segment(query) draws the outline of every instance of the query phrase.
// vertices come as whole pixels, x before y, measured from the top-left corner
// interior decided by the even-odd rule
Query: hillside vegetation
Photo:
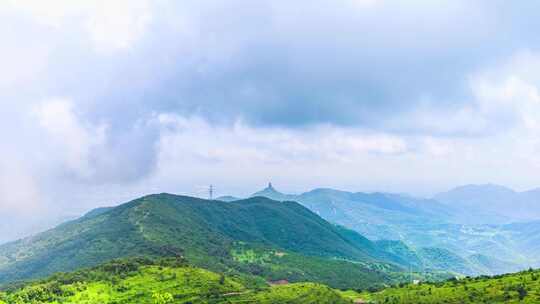
[[[540,303],[540,271],[534,271],[530,270],[513,274],[502,275],[491,277],[484,276],[459,280],[450,280],[445,282],[433,283],[424,283],[417,285],[412,284],[399,287],[385,289],[381,291],[373,293],[365,293],[359,296],[365,299],[369,299],[373,303],[427,304],[444,303]]]
[[[301,283],[276,286],[260,285],[255,289],[246,288],[245,280],[237,277],[231,277],[186,265],[182,259],[166,259],[155,261],[144,259],[130,259],[113,261],[92,269],[87,269],[71,273],[57,274],[45,280],[21,286],[13,286],[4,292],[0,292],[0,303],[15,304],[75,303],[80,304],[130,304],[135,303],[146,304],[189,303],[193,304],[200,303],[314,303],[343,304],[352,302],[326,286],[313,283]]]
[[[279,202],[260,197],[231,202],[213,201],[167,194],[159,194],[144,197],[114,208],[101,209],[36,236],[0,246],[0,284],[46,276],[59,271],[71,271],[84,267],[90,267],[116,258],[140,256],[151,257],[184,257],[196,266],[219,272],[234,270],[238,273],[258,276],[270,280],[286,279],[292,282],[312,281],[326,284],[336,288],[362,288],[382,286],[403,280],[402,272],[407,266],[407,259],[389,251],[355,232],[329,223],[298,203],[290,202]],[[248,252],[259,258],[244,258]]]

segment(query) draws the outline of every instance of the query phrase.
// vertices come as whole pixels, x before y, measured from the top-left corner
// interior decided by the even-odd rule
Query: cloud
[[[403,157],[409,153],[409,146],[405,139],[387,134],[339,128],[322,125],[301,130],[276,127],[254,127],[239,121],[230,126],[216,125],[201,117],[185,117],[165,112],[156,117],[162,127],[160,140],[157,148],[158,154],[156,170],[143,184],[155,186],[162,191],[178,192],[194,195],[201,195],[196,190],[211,183],[219,186],[217,192],[241,195],[245,195],[271,179],[286,186],[289,190],[302,189],[308,184],[327,185],[328,180],[345,180],[358,173],[357,180],[364,180],[368,176],[363,174],[369,167],[361,168],[374,159],[385,158],[389,159]]]
[[[160,114],[157,118],[164,128],[161,136],[160,151],[165,153],[162,158],[177,158],[173,160],[160,160],[165,164],[197,158],[213,162],[265,162],[284,165],[297,162],[310,161],[341,161],[350,162],[364,154],[398,154],[407,152],[407,145],[401,138],[385,134],[370,133],[359,130],[350,130],[323,125],[301,130],[294,130],[275,127],[255,128],[238,121],[230,126],[216,126],[199,117],[184,117],[173,114]]]
[[[489,70],[474,76],[472,80],[473,93],[476,100],[481,111],[486,115],[492,116],[494,121],[509,120],[514,120],[518,127],[522,127],[538,132],[540,125],[539,119],[540,111],[540,73],[537,72],[540,67],[540,55],[529,51],[524,52],[520,52],[511,57],[506,63],[494,69]]]
[[[96,51],[107,53],[129,49],[132,45],[136,43],[144,33],[152,20],[152,6],[149,1],[143,0],[127,1],[77,0],[79,1],[60,0],[46,1],[33,0],[25,1],[7,0],[0,4],[2,10],[25,14],[44,26],[52,27],[57,31],[72,25],[79,26],[84,33],[92,43]]]
[[[105,1],[96,5],[95,10],[101,12],[91,16],[87,21],[86,28],[89,33],[91,38],[99,51],[107,51],[108,49],[117,50],[123,50],[128,49],[144,34],[152,19],[150,2],[145,0],[138,0],[136,1],[131,0],[127,1]]]
[[[255,5],[248,0],[206,1],[9,1],[0,1],[2,47],[0,51],[0,102],[1,166],[6,169],[0,173],[1,194],[10,196],[1,208],[31,210],[40,205],[49,210],[84,210],[93,206],[114,204],[151,191],[191,192],[198,185],[216,182],[224,193],[247,194],[271,178],[287,190],[298,191],[321,185],[355,190],[375,190],[426,193],[469,182],[497,182],[520,188],[536,186],[538,178],[530,169],[540,166],[539,117],[540,64],[537,13],[540,4],[532,0],[509,4],[503,1],[406,1],[366,0],[260,1]]]
[[[77,176],[84,179],[90,177],[95,174],[92,163],[95,152],[101,148],[105,143],[107,125],[96,125],[86,124],[80,120],[74,112],[72,103],[65,99],[52,99],[44,102],[36,108],[34,112],[40,126],[44,129],[45,133],[48,137],[47,141],[53,150],[57,151],[62,161],[62,165],[67,168]]]
[[[124,182],[143,177],[150,172],[154,164],[154,143],[157,139],[157,129],[151,125],[151,121],[140,120],[123,130],[121,134],[116,134],[106,122],[95,123],[85,119],[83,113],[78,113],[72,100],[62,98],[51,98],[35,106],[33,113],[42,135],[41,141],[44,146],[44,153],[52,155],[51,161],[58,161],[53,167],[62,168],[61,172],[71,178],[86,182],[101,184],[120,181]]]
[[[424,1],[369,1],[347,0],[337,2],[318,0],[307,5],[303,2],[262,1],[256,6],[243,0],[203,2],[199,1],[148,1],[59,1],[52,4],[11,2],[11,12],[25,12],[37,22],[58,29],[49,34],[55,38],[45,43],[52,54],[45,58],[50,74],[44,75],[39,91],[50,96],[64,95],[67,90],[71,98],[95,105],[88,113],[97,116],[110,116],[120,110],[126,123],[131,125],[143,111],[145,116],[153,112],[175,112],[184,116],[194,115],[203,116],[215,123],[232,123],[239,119],[253,125],[298,128],[320,124],[361,127],[384,132],[394,132],[400,128],[409,132],[430,133],[435,122],[430,122],[433,113],[446,113],[440,118],[449,117],[447,126],[473,122],[469,131],[440,128],[439,133],[482,133],[487,123],[470,118],[472,94],[467,76],[507,58],[520,49],[537,45],[536,35],[523,36],[534,24],[519,22],[500,22],[514,16],[521,4],[510,7],[498,2],[444,1],[435,5]],[[87,53],[88,39],[98,48],[109,49],[112,53]],[[216,103],[228,105],[216,112]],[[503,41],[497,33],[502,33],[507,39]]]
[[[25,162],[14,155],[8,155],[8,151],[3,150],[3,159],[0,159],[0,197],[3,197],[0,201],[0,216],[8,216],[9,213],[12,216],[31,213],[42,210],[43,206],[40,205],[40,191],[39,186],[30,169]]]
[[[405,129],[409,132],[430,133],[435,122],[429,122],[432,113],[445,113],[437,119],[448,117],[447,125],[473,123],[468,132],[441,127],[440,134],[485,132],[487,122],[476,121],[469,104],[473,98],[468,76],[508,57],[523,46],[534,44],[534,38],[526,39],[514,33],[522,32],[526,25],[518,23],[507,26],[499,21],[512,13],[499,5],[480,2],[474,5],[462,0],[433,5],[420,2],[411,3],[379,1],[354,9],[354,1],[344,1],[339,5],[326,1],[316,1],[307,6],[302,3],[264,2],[255,7],[243,1],[196,3],[188,2],[164,5],[171,14],[166,13],[152,25],[152,40],[143,40],[134,51],[131,66],[122,66],[117,77],[109,79],[115,93],[102,92],[109,103],[117,103],[119,108],[128,103],[117,101],[129,99],[129,105],[146,111],[175,112],[184,116],[195,115],[203,116],[215,123],[234,123],[238,118],[251,125],[299,128],[325,123],[366,128],[384,132]],[[511,41],[499,41],[497,31],[507,33]],[[135,86],[123,80],[126,72],[134,79]],[[228,105],[216,112],[216,103]]]

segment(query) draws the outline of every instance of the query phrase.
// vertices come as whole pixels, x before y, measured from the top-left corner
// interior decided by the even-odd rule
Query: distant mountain
[[[82,217],[35,236],[0,246],[0,283],[40,277],[59,271],[69,271],[98,264],[116,258],[135,256],[182,256],[195,265],[217,271],[229,270],[262,276],[268,279],[286,279],[290,281],[313,281],[325,283],[335,287],[347,288],[392,282],[401,270],[399,262],[408,263],[401,258],[385,250],[356,232],[329,223],[306,208],[295,202],[278,202],[260,196],[232,202],[212,201],[168,194],[146,196],[114,208],[97,209]]]
[[[272,183],[269,183],[267,187],[266,188],[255,193],[250,196],[253,197],[264,197],[269,198],[273,200],[280,201],[294,200],[295,199],[295,195],[290,195],[284,194],[278,191],[273,187]]]
[[[469,271],[485,274],[498,273],[517,270],[516,264],[524,268],[536,263],[539,250],[525,251],[515,242],[521,232],[508,232],[493,223],[504,223],[509,219],[493,212],[447,202],[442,203],[435,199],[423,199],[399,194],[350,192],[324,188],[315,189],[298,195],[283,194],[273,187],[268,187],[256,194],[271,196],[275,199],[297,201],[330,222],[339,224],[356,231],[372,240],[400,240],[413,249],[430,248],[445,249],[470,264],[468,260],[469,256],[480,255],[500,262],[494,271],[488,270],[482,265],[476,266],[476,261],[471,261],[472,265],[461,267]],[[501,197],[511,194],[511,190],[495,186],[486,186],[484,191],[488,193],[495,192]],[[475,193],[474,187],[464,187],[455,193]],[[437,268],[445,263],[438,263]],[[457,194],[453,198],[459,198]],[[491,196],[497,198],[497,194]]]
[[[512,240],[514,245],[520,253],[526,256],[533,256],[540,257],[540,221],[536,221],[516,223],[500,226],[500,232],[506,234]],[[528,266],[535,267],[540,267],[540,259],[537,259],[530,261]]]
[[[168,194],[150,195],[113,208],[98,208],[77,219],[35,236],[0,246],[0,284],[23,279],[39,278],[57,271],[68,271],[91,266],[117,258],[136,256],[183,256],[196,266],[219,272],[225,271],[262,277],[268,280],[311,281],[324,283],[336,288],[367,287],[376,284],[390,284],[404,279],[403,270],[408,268],[420,273],[427,271],[433,273],[448,271],[463,274],[497,274],[540,264],[540,224],[536,222],[501,225],[474,225],[463,223],[464,219],[479,215],[433,199],[422,199],[398,194],[349,192],[322,188],[296,195],[282,193],[270,185],[247,199],[224,197],[219,200],[207,200]],[[468,193],[471,189],[462,189],[461,193]]]
[[[484,185],[467,185],[459,187],[443,193],[437,194],[434,199],[451,206],[474,212],[482,212],[493,215],[491,224],[518,221],[527,221],[540,219],[540,189],[523,192],[517,192],[509,188],[503,186],[490,184]]]
[[[499,260],[495,258],[479,254],[468,256],[467,260],[477,268],[479,268],[479,272],[487,274],[493,275],[511,272],[516,272],[523,269],[523,267],[516,264]]]
[[[232,196],[219,196],[221,197],[217,197],[216,200],[227,202],[238,201],[236,200],[240,200],[242,199]]]
[[[257,192],[251,196],[262,196],[281,201],[297,201],[329,221],[350,227],[361,226],[362,234],[374,239],[399,238],[398,233],[391,235],[384,229],[379,229],[379,225],[386,225],[392,223],[401,223],[405,221],[417,222],[421,218],[424,222],[426,218],[431,222],[437,222],[450,219],[453,215],[450,208],[435,201],[419,199],[398,195],[382,193],[356,193],[324,188],[315,189],[298,195],[285,194],[278,191],[271,184],[266,188]]]
[[[535,188],[537,189],[534,189],[526,191],[520,193],[521,197],[530,201],[538,202],[538,205],[540,205],[540,188]]]
[[[419,249],[419,252],[422,257],[423,262],[426,269],[446,269],[453,272],[461,274],[474,275],[479,273],[470,262],[456,254],[448,250],[441,248],[426,247]]]
[[[509,188],[503,186],[492,184],[486,184],[482,185],[466,185],[457,187],[449,191],[435,195],[435,199],[439,199],[441,201],[447,201],[453,200],[467,202],[473,204],[477,201],[486,200],[490,200],[495,201],[500,200],[504,201],[512,198],[516,195],[515,191]]]
[[[383,239],[406,240],[407,231],[421,222],[423,226],[431,224],[447,223],[456,215],[452,213],[453,209],[448,207],[433,200],[418,199],[406,196],[382,193],[356,193],[325,188],[316,189],[297,195],[283,194],[270,185],[265,189],[254,194],[254,196],[263,196],[282,201],[297,201],[330,222],[336,223],[357,231],[369,238],[375,240]]]

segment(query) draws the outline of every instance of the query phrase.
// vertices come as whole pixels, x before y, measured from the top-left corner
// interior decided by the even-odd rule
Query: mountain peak
[[[259,196],[266,197],[274,200],[281,201],[291,200],[292,196],[282,193],[275,189],[271,182],[269,182],[267,187],[262,190],[257,192],[252,195],[252,197]]]
[[[492,201],[507,200],[511,197],[516,195],[517,193],[513,190],[507,187],[495,184],[473,184],[463,185],[442,193],[437,194],[434,198],[443,202],[452,201],[469,201],[473,200],[486,201]]]
[[[509,193],[510,192],[515,192],[514,190],[504,186],[492,183],[489,183],[485,184],[470,184],[459,186],[447,192],[458,191],[490,191],[505,192]]]
[[[265,196],[262,194],[282,194],[282,193],[276,190],[273,186],[271,182],[269,182],[267,186],[267,187],[262,190],[259,191],[252,195],[253,196]]]

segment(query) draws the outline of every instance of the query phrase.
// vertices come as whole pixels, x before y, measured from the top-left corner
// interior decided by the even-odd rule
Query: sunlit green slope
[[[60,303],[95,304],[121,304],[144,303],[160,304],[173,303],[177,304],[186,303],[292,303],[314,303],[343,304],[352,302],[342,297],[335,291],[323,285],[312,283],[303,283],[289,284],[271,287],[265,284],[261,284],[256,288],[246,288],[245,280],[237,277],[232,277],[189,266],[183,263],[181,259],[170,259],[157,262],[144,259],[132,259],[111,262],[96,268],[83,270],[72,273],[58,274],[46,280],[17,287],[13,287],[7,291],[0,293],[0,303],[17,304]]]
[[[454,280],[438,283],[427,283],[416,285],[408,285],[400,287],[385,289],[379,292],[362,294],[360,297],[373,303],[401,303],[405,304],[440,303],[490,303],[494,304],[499,303],[540,303],[540,271],[531,271],[533,270],[512,274],[490,277],[484,277],[470,278],[459,280]]]

